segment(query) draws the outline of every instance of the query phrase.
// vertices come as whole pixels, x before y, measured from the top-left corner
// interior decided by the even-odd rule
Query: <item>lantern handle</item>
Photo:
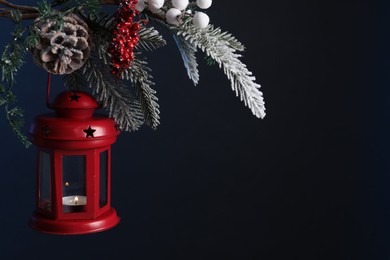
[[[50,103],[50,98],[51,82],[51,73],[48,73],[47,82],[46,98],[46,106],[50,109],[54,108],[53,107]]]

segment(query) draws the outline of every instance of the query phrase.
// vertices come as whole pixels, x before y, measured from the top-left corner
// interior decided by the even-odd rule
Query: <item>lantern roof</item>
[[[59,117],[63,117],[77,119],[84,119],[92,116],[94,112],[99,106],[95,99],[89,93],[78,91],[66,91],[59,94],[56,98],[52,106],[52,107],[57,113]]]
[[[54,109],[55,108],[78,109],[95,109],[99,107],[98,103],[96,101],[93,96],[92,97],[89,93],[78,91],[67,91],[60,93],[56,98],[53,105]]]
[[[55,113],[41,115],[36,118],[30,130],[30,134],[32,138],[32,142],[37,145],[43,147],[54,148],[73,149],[76,147],[80,149],[86,149],[108,145],[114,143],[119,133],[119,130],[114,120],[104,115],[94,115],[94,110],[100,106],[91,95],[85,92],[78,92],[66,91],[58,95],[51,107],[57,112]]]

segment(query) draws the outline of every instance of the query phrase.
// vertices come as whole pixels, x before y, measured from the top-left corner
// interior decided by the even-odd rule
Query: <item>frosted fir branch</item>
[[[247,68],[246,65],[239,60],[242,55],[235,53],[239,46],[231,37],[226,34],[218,34],[216,29],[211,25],[204,29],[198,29],[189,23],[185,23],[178,28],[178,35],[182,36],[187,41],[200,49],[217,62],[231,82],[231,87],[236,94],[245,105],[249,107],[254,115],[259,118],[264,118],[265,114],[265,107],[262,92],[259,91],[260,85],[255,82],[256,78],[252,74]]]
[[[200,78],[199,74],[198,65],[196,58],[197,47],[187,41],[181,36],[177,34],[177,28],[174,26],[170,26],[160,19],[155,19],[157,18],[147,15],[146,16],[155,26],[172,34],[177,47],[180,53],[189,78],[192,80],[195,86],[198,84]]]
[[[93,89],[98,101],[108,110],[109,114],[115,121],[120,129],[126,131],[133,131],[138,130],[143,123],[143,116],[140,104],[126,86],[115,82],[110,78],[106,77],[103,70],[97,67],[98,62],[96,58],[90,57],[82,68],[74,72],[65,78],[65,85],[72,88],[71,84],[84,82],[88,88]]]
[[[89,27],[93,31],[92,38],[92,51],[97,54],[97,55],[100,60],[104,65],[108,65],[110,62],[110,57],[107,51],[110,39],[111,39],[111,32],[113,25],[113,15],[107,15],[101,14],[98,18],[92,19],[84,16]]]
[[[153,51],[157,49],[166,45],[167,44],[165,40],[155,28],[151,27],[146,27],[142,26],[140,30],[139,35],[139,42],[137,46],[136,44],[136,49],[142,48],[147,51]]]
[[[143,125],[143,117],[140,104],[139,103],[125,85],[121,84],[117,84],[113,81],[104,76],[101,70],[97,68],[95,63],[90,62],[89,65],[95,68],[87,73],[88,69],[83,73],[86,73],[86,79],[89,83],[89,87],[95,89],[98,101],[102,102],[104,107],[109,111],[109,115],[114,118],[120,129],[126,131],[134,131],[139,129],[139,127]]]
[[[173,37],[178,48],[181,54],[182,59],[188,75],[189,77],[193,82],[195,86],[198,84],[200,76],[199,75],[198,64],[196,58],[196,54],[197,48],[192,44],[185,40],[182,36],[174,34],[173,33]]]
[[[135,91],[135,93],[141,106],[145,122],[145,124],[153,128],[151,129],[156,129],[160,122],[160,115],[159,106],[157,102],[156,91],[151,87],[156,84],[152,81],[151,70],[147,65],[147,61],[136,58],[129,69],[125,70],[122,76],[126,79],[132,81]]]
[[[245,46],[234,37],[231,33],[227,32],[222,32],[221,28],[218,28],[220,27],[214,29],[212,25],[210,25],[207,29],[209,37],[213,37],[217,38],[220,42],[223,42],[228,46],[237,51],[241,51],[241,52],[245,50]],[[188,25],[190,24],[185,25],[193,30],[199,30],[201,29],[197,29],[193,26]]]
[[[157,102],[156,91],[152,89],[153,84],[151,73],[150,75],[151,69],[147,67],[147,62],[139,59],[140,54],[138,54],[131,67],[123,72],[122,78],[129,80],[133,83],[134,91],[134,99],[139,105],[144,124],[151,126],[155,130],[160,123],[159,120],[159,106]],[[109,39],[103,34],[98,34],[93,37],[94,45],[93,50],[98,56],[103,65],[109,65],[110,61],[110,55],[107,51],[108,43]],[[160,45],[164,41],[161,36],[157,36],[154,31],[156,29],[151,29],[140,38],[140,40],[148,38],[147,35],[153,35],[159,39]],[[154,46],[159,46],[155,44]]]

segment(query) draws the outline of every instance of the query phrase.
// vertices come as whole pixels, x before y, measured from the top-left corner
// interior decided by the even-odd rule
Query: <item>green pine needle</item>
[[[211,57],[209,56],[207,56],[203,59],[205,59],[207,65],[212,66],[216,65],[217,62]]]
[[[51,5],[45,0],[42,0],[38,2],[38,10],[40,15],[40,19],[44,20],[48,18],[52,13]]]

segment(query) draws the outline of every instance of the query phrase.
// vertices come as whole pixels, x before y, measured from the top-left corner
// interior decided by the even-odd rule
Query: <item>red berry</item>
[[[140,29],[140,24],[139,23],[135,23],[133,24],[131,29],[137,31],[141,30]]]
[[[111,55],[111,71],[112,75],[119,77],[121,76],[124,70],[130,67],[132,62],[134,59],[134,54],[133,50],[139,39],[138,33],[141,27],[139,22],[133,22],[133,18],[140,13],[135,9],[135,4],[137,4],[138,0],[121,0],[118,8],[115,14],[115,28],[112,32],[112,39],[108,49],[108,51]]]

